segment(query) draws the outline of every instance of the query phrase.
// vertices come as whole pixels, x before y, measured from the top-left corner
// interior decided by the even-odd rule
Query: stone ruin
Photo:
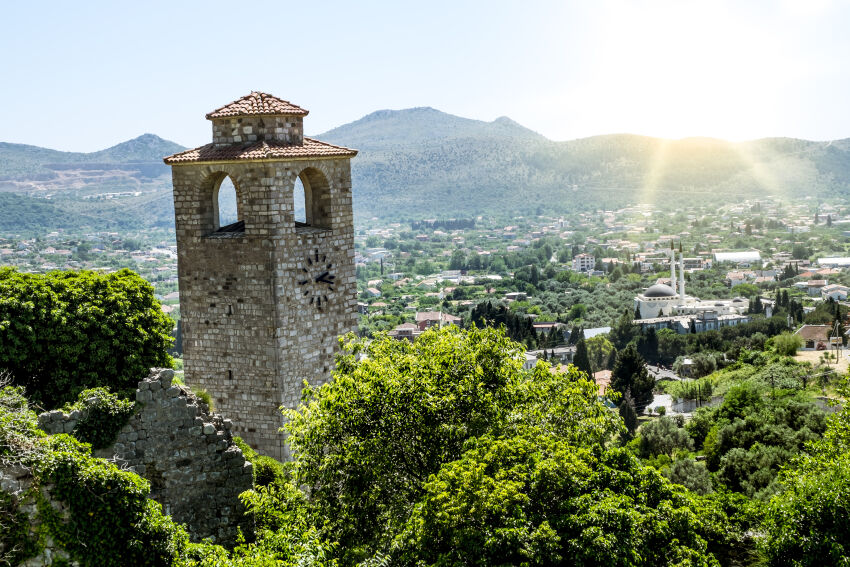
[[[142,406],[119,432],[113,446],[93,452],[95,456],[109,459],[122,468],[133,471],[147,479],[151,485],[150,497],[163,505],[164,512],[172,517],[174,521],[185,524],[193,542],[208,538],[221,545],[233,545],[239,529],[247,536],[253,531],[252,519],[244,514],[244,508],[237,496],[253,486],[253,468],[232,440],[231,422],[214,413],[186,387],[171,384],[175,372],[169,369],[153,369],[148,377],[139,382],[135,398]],[[56,410],[39,415],[39,426],[47,433],[71,433],[82,415],[78,410],[67,414]]]

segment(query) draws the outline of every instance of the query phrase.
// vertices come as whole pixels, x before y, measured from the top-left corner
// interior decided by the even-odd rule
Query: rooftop
[[[289,102],[263,92],[254,91],[205,115],[209,119],[237,116],[262,115],[274,115],[305,116],[310,112]]]
[[[183,151],[164,158],[164,162],[169,165],[184,163],[255,160],[270,159],[281,159],[327,157],[352,157],[357,155],[357,150],[335,145],[305,137],[302,145],[296,145],[263,141],[247,145],[217,147],[213,144],[209,144],[193,149]]]

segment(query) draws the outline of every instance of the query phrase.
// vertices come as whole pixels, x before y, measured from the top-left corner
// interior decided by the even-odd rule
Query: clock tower
[[[357,151],[303,137],[303,120],[309,111],[266,93],[254,92],[205,115],[212,123],[213,143],[166,157],[164,162],[172,167],[185,378],[189,385],[202,387],[210,393],[218,411],[233,421],[233,432],[260,451],[278,459],[288,458],[284,435],[278,432],[284,421],[279,407],[297,408],[304,382],[314,386],[329,380],[339,336],[356,329],[356,294],[350,161]],[[219,207],[219,190],[230,183],[236,190],[236,222],[225,222]],[[296,221],[295,212],[303,207],[303,222]]]

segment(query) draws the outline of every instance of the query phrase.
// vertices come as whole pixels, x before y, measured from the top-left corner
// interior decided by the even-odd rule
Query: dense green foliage
[[[519,347],[492,329],[459,330],[453,327],[425,332],[414,344],[380,338],[368,344],[348,339],[332,382],[307,392],[303,406],[287,414],[295,462],[293,485],[309,487],[306,514],[323,536],[336,543],[342,565],[371,559],[401,565],[440,564],[525,564],[636,565],[711,564],[745,539],[740,527],[732,524],[721,506],[679,488],[623,450],[613,448],[621,428],[614,414],[597,401],[596,386],[571,366],[566,375],[554,375],[542,361],[529,373],[522,373]]]
[[[640,426],[640,449],[642,456],[648,457],[660,455],[672,456],[675,450],[693,450],[693,441],[686,431],[679,427],[670,417],[662,417]]]
[[[91,444],[93,449],[99,449],[109,446],[114,440],[118,432],[126,423],[135,410],[135,402],[128,400],[124,400],[104,388],[91,388],[80,393],[76,402],[72,404],[67,404],[61,409],[66,413],[79,410],[81,416],[72,432],[73,436],[82,442]]]
[[[697,445],[703,447],[708,469],[717,473],[717,482],[732,490],[742,492],[751,497],[768,498],[778,489],[776,483],[778,470],[801,450],[806,443],[818,439],[826,428],[826,415],[815,404],[795,395],[785,395],[775,398],[762,396],[753,384],[744,383],[729,390],[720,406],[701,409],[687,427]]]
[[[771,565],[788,566],[850,565],[850,495],[850,411],[846,408],[830,419],[824,438],[809,445],[806,452],[783,475],[781,482],[781,493],[771,501],[765,523],[766,536],[763,545]]]
[[[654,378],[648,372],[644,360],[633,345],[630,344],[618,354],[611,374],[611,387],[622,394],[629,392],[634,401],[634,406],[639,415],[644,409],[653,399],[653,391],[655,384]]]
[[[773,344],[778,354],[789,356],[794,356],[799,348],[803,347],[803,342],[799,335],[788,333],[783,333],[773,338]]]
[[[128,269],[105,275],[88,272],[52,272],[43,275],[23,274],[7,268],[0,268],[0,367],[9,371],[15,384],[24,386],[31,400],[46,407],[54,407],[75,399],[83,389],[102,385],[117,393],[132,388],[152,367],[172,365],[168,352],[172,322],[161,310],[150,285]]]
[[[188,538],[184,530],[162,514],[160,505],[148,498],[149,484],[133,473],[123,471],[105,460],[92,458],[89,446],[67,435],[45,436],[37,427],[37,418],[18,388],[7,387],[0,391],[0,457],[3,463],[27,468],[31,472],[40,521],[39,534],[48,534],[82,566],[170,566],[186,546]],[[67,514],[58,510],[49,501],[59,502],[66,508]],[[26,549],[30,555],[38,551],[39,544]],[[40,486],[48,487],[45,493],[37,490]]]

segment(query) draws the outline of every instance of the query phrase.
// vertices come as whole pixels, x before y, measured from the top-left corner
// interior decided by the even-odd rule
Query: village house
[[[828,325],[802,325],[794,334],[802,338],[803,344],[802,350],[826,350],[831,343],[830,334],[833,328]],[[842,340],[839,338],[834,338],[833,342]]]
[[[397,340],[406,340],[413,342],[422,332],[416,324],[412,323],[404,323],[395,327],[395,328],[388,332],[388,336]]]
[[[420,331],[424,331],[431,327],[439,325],[442,319],[442,325],[452,324],[461,327],[462,325],[462,318],[450,314],[437,311],[428,311],[424,312],[417,312],[415,315],[416,324]]]
[[[850,292],[850,288],[839,284],[830,284],[821,288],[821,297],[825,300],[830,298],[836,301],[843,301],[847,300],[848,292]]]
[[[592,271],[595,265],[595,258],[592,254],[582,253],[574,256],[572,263],[572,270],[578,272],[582,272],[586,273]]]

